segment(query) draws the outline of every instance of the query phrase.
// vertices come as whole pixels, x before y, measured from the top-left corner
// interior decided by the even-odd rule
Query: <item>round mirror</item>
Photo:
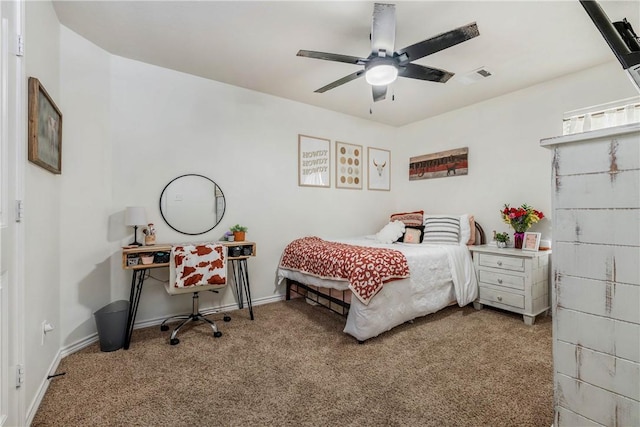
[[[219,186],[213,181],[205,176],[194,174],[186,174],[178,177],[169,182],[163,190],[160,199],[160,212],[166,223],[173,229],[183,234],[194,235],[203,234],[213,229],[223,217],[225,209],[225,198]]]

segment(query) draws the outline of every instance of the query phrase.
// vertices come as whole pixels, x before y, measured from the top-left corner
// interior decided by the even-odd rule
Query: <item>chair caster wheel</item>
[[[161,331],[168,331],[169,329],[170,328],[166,325],[161,325]]]
[[[224,316],[223,320],[226,322],[230,322],[231,321],[231,317],[229,316]]]
[[[213,332],[215,333],[213,334],[215,338],[218,338],[222,336],[222,332],[218,331],[215,331],[217,332]]]
[[[170,344],[172,345],[176,345],[180,342],[179,339],[175,338],[171,339],[170,340]]]

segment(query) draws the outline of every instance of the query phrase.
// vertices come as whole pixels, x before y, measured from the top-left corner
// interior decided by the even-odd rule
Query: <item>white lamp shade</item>
[[[366,71],[365,78],[368,83],[375,86],[385,86],[395,81],[398,75],[398,70],[395,66],[387,64],[383,64],[379,65],[376,65]]]
[[[125,225],[129,226],[142,225],[147,224],[147,220],[146,211],[144,207],[127,207],[125,213]]]

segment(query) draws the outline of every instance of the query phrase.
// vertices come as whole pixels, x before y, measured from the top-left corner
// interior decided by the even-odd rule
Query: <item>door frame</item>
[[[0,373],[2,380],[0,392],[0,425],[26,425],[25,386],[18,386],[18,364],[25,369],[24,345],[24,297],[25,293],[24,258],[25,235],[23,219],[18,217],[17,200],[24,200],[26,149],[26,117],[27,113],[26,96],[26,79],[23,56],[22,39],[24,33],[25,5],[24,0],[0,3],[0,11],[2,54],[0,60],[0,119],[1,123],[0,138],[0,195],[2,204],[0,222],[0,283],[2,295],[1,301],[0,338]],[[23,379],[27,371],[23,371]]]

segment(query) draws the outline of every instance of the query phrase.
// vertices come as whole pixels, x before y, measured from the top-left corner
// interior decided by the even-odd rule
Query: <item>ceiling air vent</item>
[[[457,79],[463,84],[468,85],[472,84],[489,77],[493,74],[484,67],[479,68],[463,75],[462,75]]]

